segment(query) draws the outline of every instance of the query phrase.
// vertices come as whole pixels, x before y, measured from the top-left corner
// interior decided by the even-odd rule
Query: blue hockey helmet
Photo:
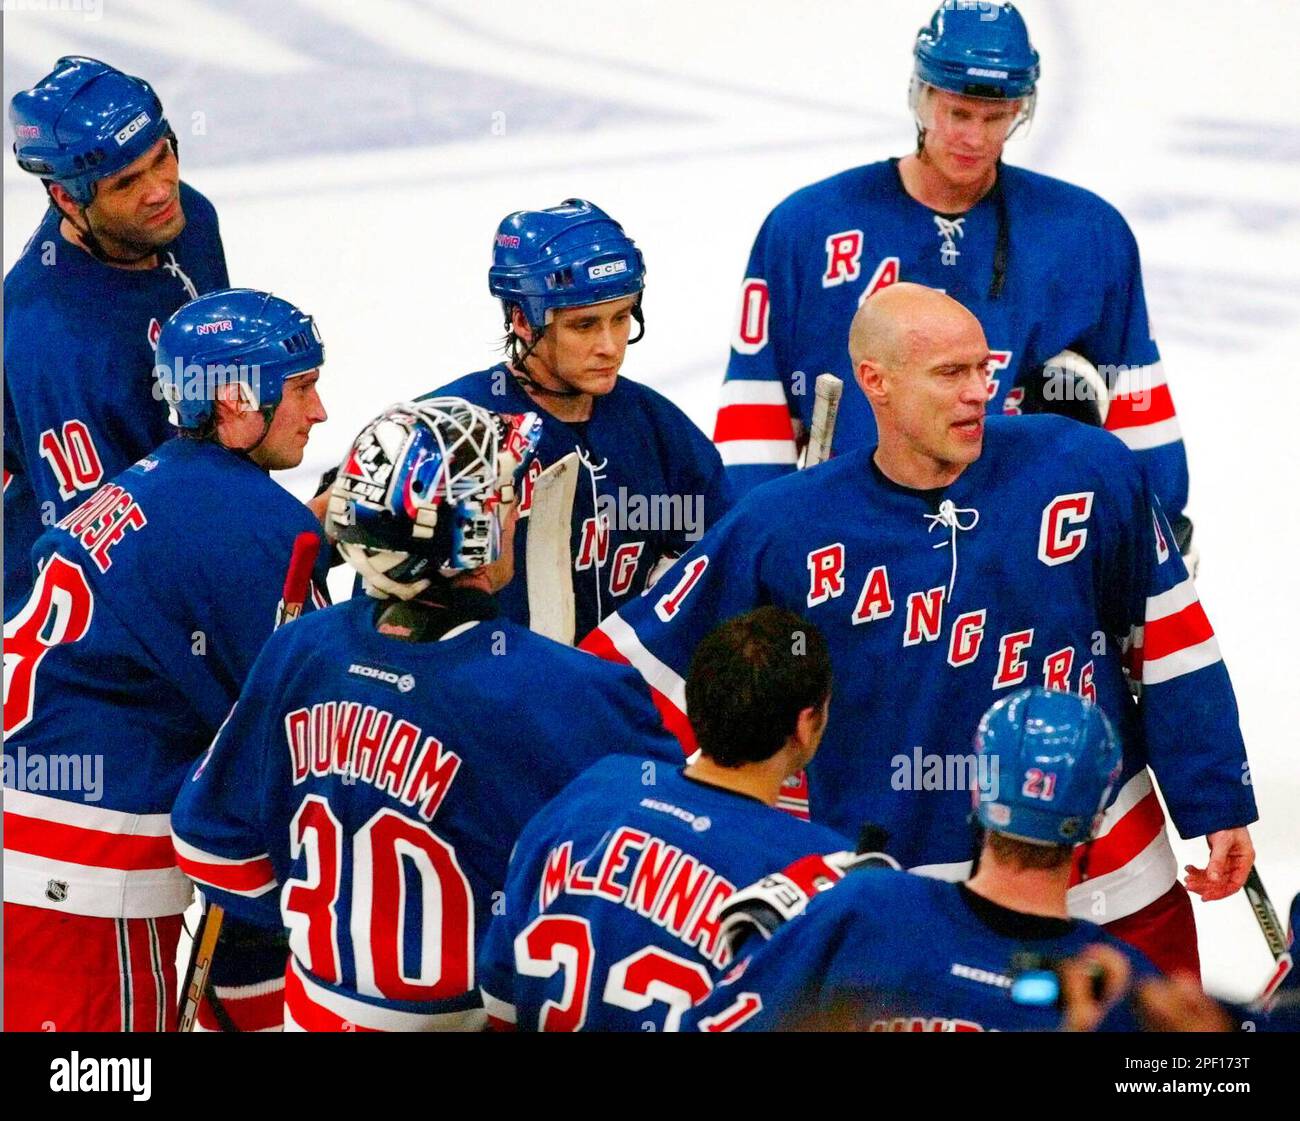
[[[446,578],[487,565],[500,557],[502,508],[514,502],[522,475],[540,440],[541,422],[536,413],[500,414],[455,397],[436,397],[392,406],[364,427],[340,467],[331,491],[326,526],[344,558],[361,574],[369,595],[412,599],[438,578]]]
[[[518,306],[537,336],[545,329],[549,309],[587,306],[643,292],[645,271],[642,254],[620,225],[596,205],[580,199],[567,199],[558,206],[539,211],[516,211],[502,220],[495,235],[489,279],[490,292],[502,301],[508,326],[511,306]],[[639,300],[634,315],[640,320]]]
[[[313,318],[282,298],[253,289],[225,289],[208,293],[178,308],[163,327],[157,343],[154,374],[160,395],[168,403],[171,424],[183,429],[202,429],[214,416],[217,391],[225,384],[238,383],[245,400],[269,416],[281,399],[285,380],[318,368],[324,361],[324,347]]]
[[[33,88],[16,93],[8,109],[15,136],[14,152],[21,169],[62,185],[82,207],[93,201],[96,180],[118,173],[146,153],[164,136],[176,143],[159,99],[149,83],[97,60],[78,56],[68,56],[58,59],[53,70]]]
[[[1040,71],[1038,54],[1030,41],[1028,29],[1021,15],[1012,4],[969,0],[945,0],[918,34],[914,49],[916,79],[933,87],[960,95],[996,99],[1029,98],[1034,94]]]
[[[986,829],[1034,843],[1065,846],[1083,843],[1092,837],[1121,770],[1121,748],[1107,718],[1096,704],[1075,695],[1036,687],[1021,689],[993,705],[981,719],[975,739],[981,775],[992,778],[985,789],[976,788],[973,795],[975,815]]]

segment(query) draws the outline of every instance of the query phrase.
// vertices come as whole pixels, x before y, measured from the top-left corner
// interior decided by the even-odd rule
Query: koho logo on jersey
[[[589,279],[596,280],[627,272],[629,266],[624,258],[618,260],[589,266],[587,271]]]
[[[115,139],[119,147],[124,145],[138,132],[151,122],[148,112],[142,112],[115,135]]]
[[[348,669],[348,673],[381,683],[395,688],[402,693],[408,693],[415,687],[415,681],[413,675],[406,673],[400,674],[396,672],[382,668],[359,663],[352,663]]]

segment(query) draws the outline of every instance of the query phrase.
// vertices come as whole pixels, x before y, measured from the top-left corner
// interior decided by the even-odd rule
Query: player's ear
[[[49,197],[59,211],[66,217],[73,218],[78,214],[80,207],[67,190],[60,184],[48,181],[47,186]]]
[[[515,336],[526,344],[532,342],[533,332],[521,308],[514,305],[511,309],[511,330]]]
[[[884,367],[870,358],[858,362],[855,372],[855,379],[870,403],[882,403],[887,395],[884,376]]]

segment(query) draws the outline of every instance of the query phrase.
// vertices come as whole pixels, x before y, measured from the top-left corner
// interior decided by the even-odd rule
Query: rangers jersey
[[[682,1014],[711,990],[717,969],[728,964],[729,952],[719,936],[719,912],[734,891],[805,856],[849,849],[848,841],[828,829],[795,819],[748,796],[703,783],[653,761],[616,757],[602,760],[574,782],[527,826],[511,862],[503,909],[487,934],[480,984],[486,1009],[498,1026],[547,1031],[612,1031],[675,1030]]]
[[[846,386],[833,444],[838,453],[875,443],[875,421],[863,396],[851,391],[854,374],[846,346],[850,321],[863,298],[901,279],[944,290],[977,315],[993,353],[989,409],[1018,412],[1018,384],[1067,347],[1089,359],[1105,376],[1113,400],[1105,425],[1143,459],[1158,496],[1172,518],[1180,515],[1187,501],[1187,466],[1176,414],[1148,322],[1136,239],[1115,208],[1086,190],[1019,168],[1001,165],[994,189],[964,215],[940,215],[907,195],[895,159],[849,170],[798,191],[774,209],[757,235],[743,282],[740,312],[714,435],[737,494],[793,468],[797,452],[791,417],[808,429],[815,379],[822,372],[835,373]]]
[[[6,613],[26,599],[34,577],[30,554],[37,537],[100,486],[165,441],[170,435],[165,407],[153,389],[154,350],[162,325],[176,309],[203,293],[228,286],[228,275],[215,210],[206,198],[182,182],[179,197],[188,222],[178,239],[158,252],[158,268],[137,270],[112,267],[66,241],[59,231],[60,215],[52,206],[4,281],[4,469],[5,521],[4,580]]]
[[[440,641],[412,643],[375,631],[375,616],[383,607],[365,596],[283,627],[269,640],[232,714],[177,799],[172,823],[180,864],[212,899],[247,921],[287,927],[292,955],[286,980],[286,1026],[306,1030],[423,1030],[478,1027],[485,1020],[477,990],[477,955],[505,880],[510,849],[529,819],[583,769],[610,752],[631,751],[677,764],[681,748],[664,731],[637,675],[541,637],[505,619],[471,620],[450,629]]]
[[[526,554],[532,481],[542,470],[576,450],[582,463],[574,505],[571,547],[577,637],[588,633],[601,619],[645,590],[648,576],[662,558],[683,554],[730,506],[729,488],[719,454],[680,409],[654,390],[621,376],[609,395],[595,399],[590,421],[568,423],[543,412],[541,441],[522,488],[516,539],[516,578],[498,596],[504,615],[528,626]],[[537,406],[503,364],[456,380],[436,391],[434,396],[458,396],[489,409],[507,412],[539,411]]]
[[[1089,922],[1037,916],[1008,909],[960,886],[891,870],[857,871],[811,900],[808,907],[736,966],[714,993],[686,1016],[686,1031],[856,1030],[916,1032],[1051,1031],[1059,1028],[1062,1013],[1055,1003],[1026,1003],[1014,998],[1013,980],[1028,962],[1040,967],[1070,957],[1091,944],[1106,944],[1126,955],[1136,981],[1159,974],[1146,957]],[[1139,1023],[1124,1003],[1107,1016],[1106,1030],[1137,1031]]]
[[[47,532],[36,545],[37,581],[29,599],[5,624],[4,759],[4,900],[79,914],[112,917],[155,917],[183,912],[191,898],[190,882],[176,867],[169,836],[169,811],[185,774],[216,733],[274,622],[295,535],[320,528],[311,512],[250,461],[211,442],[176,438],[104,485]],[[315,577],[323,589],[328,562],[320,560]]]
[[[683,679],[696,643],[720,620],[770,602],[815,621],[829,644],[835,677],[828,727],[805,791],[790,790],[784,804],[844,832],[873,821],[891,832],[890,852],[905,866],[960,880],[970,867],[969,790],[997,782],[977,768],[970,743],[982,714],[1004,691],[1032,683],[1078,693],[1100,703],[1120,733],[1126,759],[1120,784],[1071,900],[1082,914],[1117,919],[1141,909],[1174,886],[1177,868],[1146,766],[1153,768],[1180,834],[1187,838],[1249,823],[1256,816],[1235,700],[1217,642],[1140,464],[1113,435],[1060,417],[988,418],[982,455],[943,491],[915,491],[887,480],[863,448],[767,485],[750,495],[669,571],[652,592],[605,621],[584,646],[637,667],[653,687],[667,723],[689,744]]]

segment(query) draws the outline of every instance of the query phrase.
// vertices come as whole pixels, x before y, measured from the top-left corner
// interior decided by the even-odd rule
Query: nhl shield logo
[[[67,882],[55,879],[50,879],[47,883],[45,891],[45,897],[50,901],[56,903],[63,903],[67,900],[69,886]]]

